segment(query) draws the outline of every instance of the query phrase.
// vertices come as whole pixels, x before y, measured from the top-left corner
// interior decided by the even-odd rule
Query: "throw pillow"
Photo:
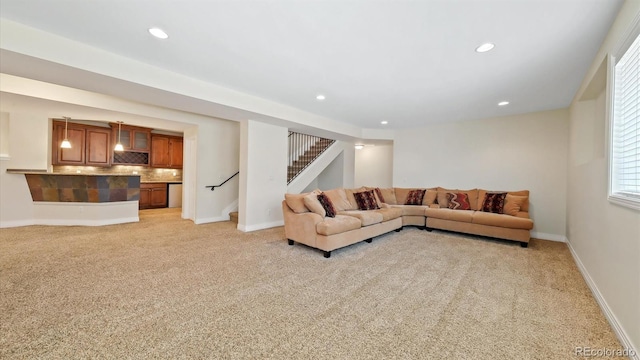
[[[298,213],[302,213],[309,212],[309,209],[305,205],[303,201],[304,197],[310,193],[297,194],[293,194],[285,193],[285,202],[293,212]]]
[[[526,196],[519,196],[507,194],[505,198],[504,213],[512,216],[516,216],[518,212],[520,212],[527,198]]]
[[[380,188],[376,187],[374,190],[377,196],[380,203],[385,203],[385,200],[383,195],[382,194],[382,190],[381,192]]]
[[[358,205],[359,210],[374,210],[379,209],[379,207],[375,197],[374,190],[365,191],[354,193],[355,200]]]
[[[409,191],[405,203],[405,205],[422,205],[423,200],[426,190],[424,189],[416,189]]]
[[[435,190],[431,189],[427,189],[425,193],[423,201],[423,205],[429,206],[436,203],[438,192]]]
[[[304,203],[308,209],[312,212],[324,217],[326,216],[326,212],[323,206],[318,199],[318,194],[314,192],[310,193],[303,198]]]
[[[336,211],[330,198],[329,198],[324,192],[316,196],[319,202],[320,202],[326,213],[327,218],[328,217],[332,217],[332,218],[336,216]]]
[[[484,198],[483,204],[481,210],[481,211],[486,212],[502,214],[504,210],[504,204],[507,193],[491,193],[487,192]]]
[[[471,209],[468,195],[465,193],[447,193],[448,207],[449,209],[458,210],[469,210]]]

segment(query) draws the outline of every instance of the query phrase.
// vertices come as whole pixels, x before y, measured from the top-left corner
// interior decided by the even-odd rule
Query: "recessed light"
[[[325,100],[325,96],[321,94],[317,95],[316,98],[317,100],[321,101]]]
[[[380,122],[383,126],[384,125],[388,124],[388,121],[382,121]]]
[[[153,27],[155,28],[152,28],[148,29],[149,33],[158,38],[162,39],[166,39],[168,38],[168,34],[166,32],[159,28]]]
[[[476,52],[482,53],[487,52],[493,49],[496,46],[492,43],[484,43],[475,49]]]
[[[497,104],[500,106],[505,106],[509,104],[509,101],[502,101]]]
[[[356,144],[355,147],[355,149],[360,150],[364,148],[364,145],[360,144]]]

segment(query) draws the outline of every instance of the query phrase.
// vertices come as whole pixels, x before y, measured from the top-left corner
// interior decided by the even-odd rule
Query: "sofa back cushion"
[[[504,213],[513,216],[517,216],[525,202],[527,202],[528,197],[524,196],[511,195],[508,192],[505,198]]]
[[[423,188],[422,189],[418,188],[401,188],[395,187],[394,190],[397,205],[402,205],[406,204],[407,198],[409,194],[412,190],[427,190]]]
[[[340,211],[351,210],[357,209],[357,204],[355,207],[348,201],[345,189],[343,188],[338,188],[336,189],[328,190],[323,192],[331,201],[336,211]]]
[[[383,198],[384,198],[384,203],[392,205],[397,205],[398,203],[395,192],[395,188],[379,188]]]
[[[285,193],[285,201],[289,208],[296,213],[304,213],[310,211],[304,203],[304,197],[311,193],[291,194]],[[318,192],[316,194],[321,192],[313,190]]]
[[[349,204],[349,209],[344,209],[347,210],[357,210],[358,208],[358,204],[355,198],[354,194],[360,192],[364,191],[369,190],[368,188],[364,187],[359,187],[361,188],[345,189],[345,192],[346,198]]]
[[[424,196],[423,201],[423,205],[428,206],[430,206],[437,203],[437,193],[438,195],[437,189],[433,188],[435,189],[427,189]]]

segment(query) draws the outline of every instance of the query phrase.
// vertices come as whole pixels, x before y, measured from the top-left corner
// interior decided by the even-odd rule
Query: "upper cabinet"
[[[112,152],[113,156],[112,164],[149,166],[150,162],[150,148],[151,128],[146,128],[127,125],[122,124],[120,129],[118,123],[110,123],[112,130],[112,149],[119,142],[123,145],[124,151]]]
[[[183,138],[179,137],[164,135],[159,135],[153,134],[151,140],[151,167],[170,168],[183,168]]]
[[[53,152],[52,164],[57,165],[77,165],[100,166],[111,166],[110,146],[111,142],[111,129],[74,123],[68,123],[67,132],[67,137],[72,147],[68,149],[63,149],[60,146],[65,137],[65,122],[53,120]]]

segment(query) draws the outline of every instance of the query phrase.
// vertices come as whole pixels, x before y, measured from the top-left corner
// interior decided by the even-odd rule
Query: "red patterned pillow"
[[[358,206],[359,210],[374,210],[379,209],[379,207],[375,197],[374,190],[365,191],[356,193],[354,193],[355,200]]]
[[[482,206],[481,211],[486,212],[502,214],[504,213],[504,206],[505,200],[507,193],[486,193],[483,202]]]
[[[426,189],[416,189],[409,191],[405,203],[405,205],[422,205],[424,195],[426,191]]]
[[[448,206],[449,209],[460,210],[469,210],[471,209],[468,195],[465,193],[447,193],[446,195],[449,203]]]
[[[328,217],[332,217],[332,218],[336,216],[336,211],[333,205],[333,204],[327,195],[323,193],[317,195],[318,200],[326,211],[326,216]]]
[[[380,188],[377,187],[373,190],[375,190],[377,196],[381,203],[385,203],[385,200],[380,189]]]

